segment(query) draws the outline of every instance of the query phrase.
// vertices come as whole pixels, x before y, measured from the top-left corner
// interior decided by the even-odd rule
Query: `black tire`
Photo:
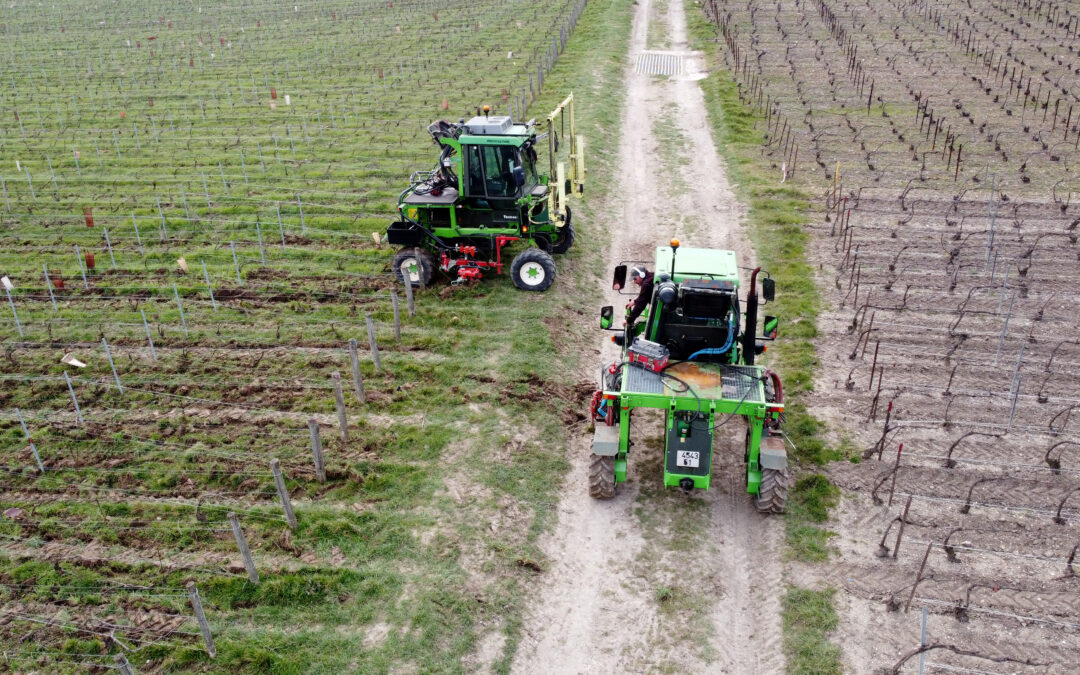
[[[553,253],[560,254],[567,252],[572,246],[576,238],[572,220],[572,213],[568,205],[565,208],[566,213],[565,222],[563,226],[557,229],[553,239]]]
[[[761,481],[758,494],[754,498],[754,505],[759,513],[768,514],[781,514],[785,512],[789,480],[788,470],[763,469],[761,473]]]
[[[542,292],[548,289],[555,279],[556,269],[554,261],[551,255],[538,248],[529,248],[517,255],[511,263],[511,275],[514,285],[519,289],[525,291]]]
[[[553,253],[552,237],[546,234],[539,234],[534,236],[533,240],[536,246],[542,250],[550,254]]]
[[[603,456],[592,454],[589,469],[589,493],[592,498],[599,499],[611,499],[615,493],[615,474],[614,470],[615,462],[615,456]]]
[[[401,249],[394,257],[392,264],[395,275],[399,282],[405,283],[405,270],[408,269],[413,286],[426,287],[430,285],[436,268],[436,261],[434,255],[428,250],[421,248],[419,269],[417,270],[416,247],[407,247]]]
[[[556,254],[562,254],[567,252],[572,246],[575,240],[575,231],[572,223],[568,219],[567,223],[562,227],[558,229],[552,242],[552,252]]]

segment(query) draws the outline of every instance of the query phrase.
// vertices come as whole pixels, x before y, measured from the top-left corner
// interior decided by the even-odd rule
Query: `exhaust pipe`
[[[745,316],[745,328],[742,337],[742,344],[743,360],[746,365],[753,365],[756,352],[756,329],[758,310],[758,299],[756,285],[757,276],[762,268],[756,267],[752,273],[749,292],[747,296],[747,304]]]

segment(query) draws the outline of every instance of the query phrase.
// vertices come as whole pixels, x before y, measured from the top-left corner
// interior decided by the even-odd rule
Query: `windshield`
[[[514,180],[513,169],[518,162],[516,149],[510,146],[481,146],[481,152],[483,156],[485,185],[487,194],[490,198],[510,198],[517,196],[517,187]]]
[[[468,154],[469,166],[469,194],[473,197],[487,197],[493,199],[511,199],[517,197],[517,186],[514,180],[514,167],[521,163],[516,148],[509,146],[469,146]],[[528,174],[526,174],[526,184],[529,184]],[[531,174],[536,175],[535,167]]]

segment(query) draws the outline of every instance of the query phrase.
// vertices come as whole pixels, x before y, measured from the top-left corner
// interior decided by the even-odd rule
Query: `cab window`
[[[484,197],[486,194],[483,167],[481,160],[480,146],[471,145],[466,147],[466,156],[468,177],[467,186],[468,195],[478,197]]]
[[[516,149],[510,146],[481,146],[483,156],[485,181],[487,194],[491,198],[512,198],[517,196],[517,190],[513,175],[513,168],[517,162]]]

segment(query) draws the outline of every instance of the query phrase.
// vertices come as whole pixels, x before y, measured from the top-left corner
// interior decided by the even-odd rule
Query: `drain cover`
[[[684,57],[681,55],[657,52],[646,52],[639,54],[636,66],[636,72],[646,74],[672,76],[682,75],[684,71]]]

